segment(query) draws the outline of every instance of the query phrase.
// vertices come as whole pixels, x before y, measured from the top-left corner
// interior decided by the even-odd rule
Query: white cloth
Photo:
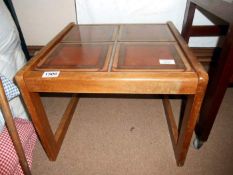
[[[78,23],[82,24],[86,24],[111,23],[164,23],[168,21],[172,21],[179,31],[181,31],[185,9],[187,0],[126,0],[106,0],[76,0]],[[218,39],[217,37],[205,37],[204,39],[199,37],[192,37],[190,41],[190,46],[201,47],[215,47]],[[209,20],[202,15],[199,11],[195,11],[194,24],[203,25],[207,25],[212,24]]]
[[[11,16],[11,15],[8,10],[3,1],[0,1],[0,32],[0,73],[5,76],[11,79],[13,78],[15,74],[26,62],[25,57],[23,53],[21,48],[20,41],[17,29]]]
[[[163,23],[169,21],[173,21],[180,29],[182,25],[182,19],[183,19],[186,0],[162,0],[164,1],[158,0],[126,0],[128,1],[122,0],[76,0],[77,6],[78,22],[81,23],[156,23]]]
[[[21,48],[20,41],[17,29],[13,20],[10,13],[9,12],[3,1],[0,1],[0,74],[12,80],[17,71],[26,63],[25,57],[23,52]],[[27,118],[27,115],[25,111],[21,101],[19,97],[17,97],[11,101],[10,100],[10,105],[14,117]],[[4,125],[4,120],[1,111],[0,112],[0,133],[2,129]]]

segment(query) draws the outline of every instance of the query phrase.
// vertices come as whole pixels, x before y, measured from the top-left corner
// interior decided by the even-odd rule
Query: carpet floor
[[[184,167],[177,167],[170,138],[166,120],[161,99],[141,96],[137,97],[131,96],[124,98],[117,96],[117,98],[102,96],[82,96],[79,102],[68,130],[59,154],[57,160],[53,162],[49,161],[39,141],[36,146],[33,159],[32,170],[32,175],[169,175],[173,174],[182,175],[233,175],[233,88],[228,88],[208,141],[203,146],[200,150],[195,150],[191,143]],[[70,97],[60,97],[43,97],[43,101],[49,120],[54,132]],[[174,108],[174,112],[178,117],[180,100],[173,99],[172,104]]]

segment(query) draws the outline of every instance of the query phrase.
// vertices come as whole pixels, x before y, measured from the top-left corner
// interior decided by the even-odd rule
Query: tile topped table
[[[115,25],[111,24],[107,25],[76,25],[72,23],[65,28],[60,33],[17,73],[16,80],[21,90],[23,98],[27,107],[44,149],[50,160],[55,160],[58,154],[69,124],[78,101],[77,94],[86,93],[91,94],[95,93],[106,94],[164,94],[163,102],[176,159],[178,166],[182,166],[184,163],[194,128],[198,117],[201,104],[208,80],[208,76],[188,47],[172,23],[168,22],[167,24],[127,24]],[[70,93],[74,94],[66,110],[55,134],[53,134],[40,98],[40,92],[47,93]],[[183,95],[187,96],[187,101],[179,130],[175,122],[170,103],[166,95]]]

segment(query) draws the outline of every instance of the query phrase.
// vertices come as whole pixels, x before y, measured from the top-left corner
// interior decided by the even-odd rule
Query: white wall
[[[70,22],[75,22],[76,20],[75,11],[74,0],[12,0],[18,17],[18,19],[22,29],[27,45],[44,45],[49,42],[52,38]]]
[[[182,23],[186,4],[186,0],[76,0],[78,20],[79,23],[163,23],[167,21],[172,21],[181,32]],[[67,24],[72,21],[76,21],[74,0],[38,0],[34,1],[30,0],[13,0],[14,5],[27,43],[29,45],[44,45]],[[217,39],[212,37],[212,39],[191,38],[190,46],[195,46],[210,47],[216,45]],[[212,24],[197,11],[194,20],[194,24]]]

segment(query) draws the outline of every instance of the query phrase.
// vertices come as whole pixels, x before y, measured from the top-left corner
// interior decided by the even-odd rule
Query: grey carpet
[[[184,167],[177,167],[175,160],[171,142],[161,100],[149,98],[145,99],[141,98],[115,98],[85,97],[81,98],[78,105],[57,159],[55,162],[49,161],[39,142],[37,143],[34,154],[32,169],[32,175],[169,175],[173,174],[190,175],[233,175],[233,88],[228,88],[209,139],[200,150],[195,150],[191,144]],[[61,115],[68,101],[68,97],[44,97],[43,102],[49,117],[50,123],[54,130],[57,126]],[[175,113],[178,113],[179,100],[173,100],[173,106],[175,106]]]

